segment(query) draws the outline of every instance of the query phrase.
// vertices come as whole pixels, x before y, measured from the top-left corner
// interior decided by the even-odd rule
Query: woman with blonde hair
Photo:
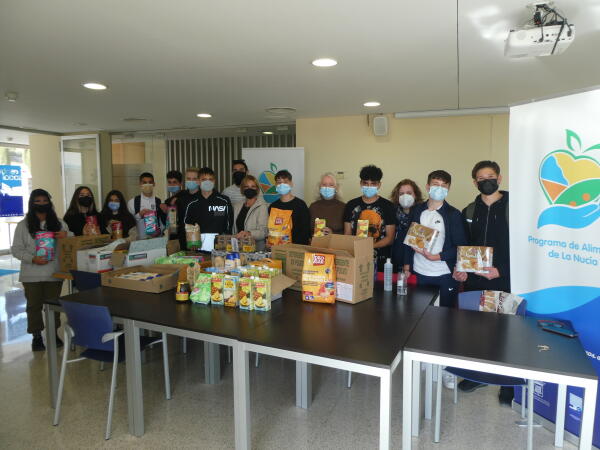
[[[341,199],[341,188],[334,174],[328,171],[321,176],[318,185],[318,199],[310,205],[309,209],[311,217],[311,229],[314,229],[314,224],[315,218],[325,219],[326,225],[324,232],[326,234],[344,234],[344,224],[343,217],[345,204]]]
[[[412,179],[403,179],[396,185],[391,194],[390,199],[395,206],[396,218],[396,233],[394,242],[392,248],[392,261],[396,270],[402,270],[403,263],[404,247],[403,242],[410,224],[410,212],[414,205],[422,203],[423,199],[421,191],[417,184]]]
[[[240,192],[244,197],[244,201],[234,203],[234,214],[233,233],[237,238],[252,237],[255,239],[257,250],[263,250],[265,247],[265,240],[268,234],[268,229],[267,225],[269,213],[267,204],[260,194],[258,181],[253,175],[246,175],[242,180],[240,184]]]

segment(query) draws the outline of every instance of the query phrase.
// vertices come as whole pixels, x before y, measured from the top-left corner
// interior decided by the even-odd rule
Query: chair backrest
[[[102,343],[102,336],[113,331],[113,322],[107,307],[60,300],[60,302],[66,314],[69,325],[73,330],[75,334],[74,339],[74,344],[84,347],[94,349],[111,351],[114,349],[113,342]]]
[[[468,291],[459,293],[458,300],[458,305],[459,309],[469,310],[473,310],[478,311],[479,309],[481,294],[482,291],[478,290],[479,291]],[[515,315],[525,315],[527,305],[527,301],[524,300],[520,303]]]
[[[72,270],[69,272],[73,275],[75,287],[80,291],[88,290],[93,289],[101,285],[101,274],[92,272],[88,272],[76,270]]]

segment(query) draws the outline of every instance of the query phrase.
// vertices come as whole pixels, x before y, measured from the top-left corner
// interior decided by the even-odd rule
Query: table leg
[[[391,371],[386,371],[385,374],[380,377],[380,433],[379,448],[389,450],[390,446],[391,411]]]
[[[220,359],[219,344],[204,341],[204,359],[205,381],[206,384],[218,384],[220,380]]]
[[[590,380],[585,388],[584,394],[583,409],[581,428],[579,446],[580,449],[588,449],[592,448],[592,441],[594,425],[594,420],[596,404],[597,390],[598,382],[595,380]]]
[[[563,447],[564,439],[565,410],[566,404],[566,394],[567,386],[563,384],[559,384],[558,387],[555,428],[555,447]]]
[[[431,420],[432,416],[432,396],[433,378],[432,374],[433,372],[433,368],[431,363],[425,363],[426,380],[425,391],[425,419]]]
[[[439,444],[440,440],[441,414],[442,385],[443,383],[442,367],[441,365],[437,365],[437,374],[436,395],[436,407],[434,433],[434,442]]]
[[[144,433],[143,400],[140,343],[140,329],[134,325],[133,321],[126,318],[123,322],[125,337],[126,368],[129,433],[140,438]]]
[[[304,362],[296,361],[296,406],[300,408],[306,409],[310,408],[312,401],[312,370],[311,364]]]
[[[419,436],[420,422],[420,385],[421,377],[420,362],[414,360],[412,370],[412,436],[417,437]]]
[[[532,450],[533,446],[533,425],[534,403],[534,383],[532,379],[528,380],[527,398],[528,418],[527,416],[528,422],[528,428],[527,449]]]
[[[411,430],[412,408],[412,388],[413,382],[412,378],[413,372],[412,368],[413,362],[411,358],[405,353],[403,355],[403,387],[402,396],[403,396],[402,403],[403,407],[402,418],[402,446],[403,450],[410,450],[411,446],[411,437],[412,439]]]
[[[240,342],[236,342],[233,347],[234,397],[235,438],[235,446],[236,450],[246,450],[251,448],[251,426],[250,403],[249,368],[249,352],[245,350],[244,344]]]
[[[51,408],[55,408],[56,404],[58,388],[58,364],[57,360],[56,333],[55,315],[48,304],[44,304],[45,327],[48,369],[49,377],[49,383],[51,404]],[[69,351],[66,348],[62,351]]]

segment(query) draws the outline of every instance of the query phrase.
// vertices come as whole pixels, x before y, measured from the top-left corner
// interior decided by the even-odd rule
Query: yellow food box
[[[309,302],[334,303],[336,298],[335,255],[331,254],[315,253],[306,252],[305,255],[302,276],[302,299]]]
[[[369,220],[365,219],[358,219],[357,222],[357,229],[356,236],[361,237],[368,237],[369,225]]]
[[[211,294],[211,304],[216,305],[223,305],[224,298],[223,294],[224,284],[224,280],[225,274],[212,273]]]
[[[223,287],[223,291],[224,305],[231,307],[238,307],[238,277],[231,275],[226,275],[224,278]]]
[[[326,226],[326,220],[324,219],[319,218],[315,218],[314,231],[313,237],[320,237],[325,235],[323,231]]]
[[[258,311],[267,311],[271,309],[271,280],[267,278],[254,278],[253,281],[253,290],[254,288],[253,297],[254,309]]]
[[[239,279],[238,286],[238,295],[239,305],[240,309],[245,310],[254,310],[252,278],[247,277],[243,277]]]

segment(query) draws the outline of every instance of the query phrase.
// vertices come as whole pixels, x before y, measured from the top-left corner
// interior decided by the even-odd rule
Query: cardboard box
[[[111,260],[114,249],[128,242],[124,239],[118,239],[104,246],[81,250],[80,249],[77,253],[78,270],[99,273],[111,270],[113,269],[112,262]]]
[[[355,236],[331,234],[323,237],[313,237],[310,246],[295,244],[285,244],[272,247],[272,257],[282,261],[283,273],[295,281],[292,289],[301,290],[301,279],[305,252],[327,253],[335,255],[336,273],[337,277],[336,286],[336,300],[351,303],[357,303],[371,298],[373,294],[374,276],[374,265],[373,242],[372,238],[363,238]]]
[[[87,249],[104,245],[110,242],[110,237],[109,233],[104,235],[70,237],[57,240],[58,246],[58,255],[61,272],[68,272],[71,270],[79,270],[78,265],[77,252],[83,249]]]
[[[174,239],[176,240],[169,240],[166,245],[167,255],[168,256],[172,254],[176,253],[180,251],[180,244],[179,240]]]
[[[137,291],[156,293],[163,292],[175,288],[179,277],[180,271],[186,267],[185,265],[148,265],[146,266],[134,266],[105,272],[101,274],[101,282],[102,286],[112,287]],[[152,272],[164,274],[162,276],[146,281],[131,280],[119,278],[119,275],[131,272]]]
[[[121,245],[116,247],[111,258],[111,263],[114,268],[127,267],[131,267],[141,265],[153,265],[156,258],[167,256],[167,240],[163,237],[141,240]],[[127,253],[124,252],[125,249],[129,249]]]

